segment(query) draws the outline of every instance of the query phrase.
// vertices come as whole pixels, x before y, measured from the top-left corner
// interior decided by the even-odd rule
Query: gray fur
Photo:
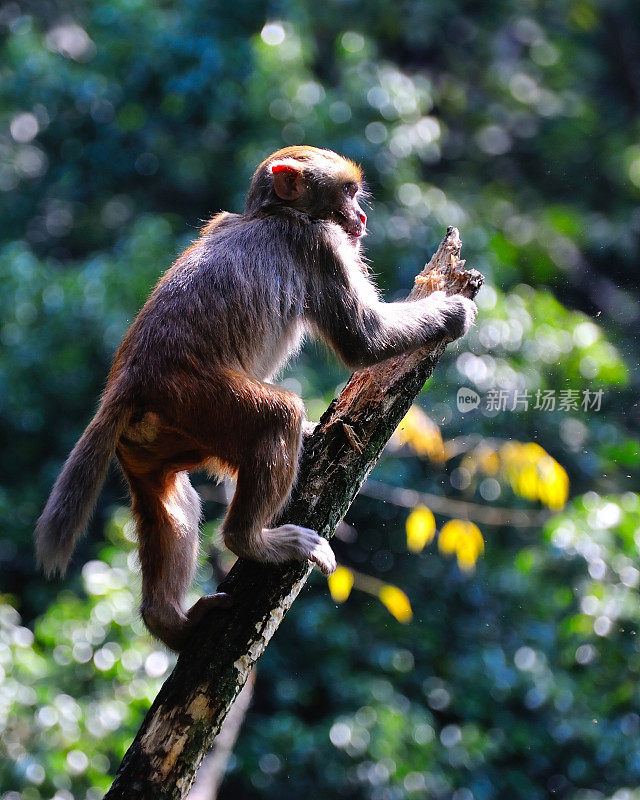
[[[305,332],[315,332],[334,348],[349,367],[359,368],[419,347],[444,336],[455,339],[467,332],[475,317],[475,303],[460,296],[446,297],[442,292],[412,303],[382,303],[361,259],[359,251],[339,225],[283,208],[277,216],[265,214],[252,217],[228,214],[220,217],[195,247],[188,251],[174,266],[152,296],[155,308],[162,308],[163,326],[139,317],[128,367],[144,385],[149,383],[148,365],[158,362],[158,353],[165,353],[168,364],[191,369],[214,370],[223,365],[262,380],[270,379],[298,350]],[[164,375],[153,376],[161,385]]]
[[[117,441],[128,419],[128,414],[118,403],[106,399],[98,413],[89,425],[69,456],[53,488],[35,528],[36,560],[48,576],[65,573],[77,538],[84,533],[115,451]]]

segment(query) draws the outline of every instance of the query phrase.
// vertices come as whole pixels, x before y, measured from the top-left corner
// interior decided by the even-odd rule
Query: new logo
[[[479,394],[470,388],[464,387],[460,387],[457,393],[457,406],[460,413],[466,413],[478,407],[481,399]]]

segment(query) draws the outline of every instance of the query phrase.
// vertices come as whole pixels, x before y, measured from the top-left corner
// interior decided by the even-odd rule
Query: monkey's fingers
[[[307,558],[321,570],[323,574],[328,575],[334,572],[337,566],[336,558],[331,547],[326,539],[318,536],[318,541],[313,547],[311,552]]]
[[[314,421],[304,420],[302,424],[302,435],[305,439],[313,434],[317,427],[319,423]]]

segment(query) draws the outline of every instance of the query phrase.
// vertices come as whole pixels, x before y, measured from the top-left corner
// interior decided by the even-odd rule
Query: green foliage
[[[110,785],[110,778],[174,659],[150,641],[138,617],[138,579],[124,534],[133,534],[127,512],[119,511],[112,517],[107,533],[116,547],[104,551],[108,560],[87,561],[82,570],[84,596],[64,591],[32,629],[23,626],[8,597],[0,603],[0,716],[2,733],[0,749],[0,787],[24,789],[24,798],[50,797],[58,790],[64,796],[99,798]]]
[[[640,660],[635,634],[640,618],[639,573],[635,562],[640,516],[639,495],[601,497],[592,492],[579,498],[547,526],[545,547],[537,534],[499,546],[490,543],[476,580],[469,580],[431,551],[417,558],[392,543],[395,571],[409,577],[416,620],[403,628],[374,601],[357,594],[338,612],[316,578],[314,591],[295,606],[284,630],[296,640],[295,670],[289,645],[278,637],[260,666],[256,712],[250,715],[227,781],[230,797],[241,793],[244,779],[265,798],[281,796],[293,784],[317,797],[322,792],[358,798],[377,797],[383,789],[392,796],[413,797],[469,791],[480,800],[508,792],[534,798],[583,786],[599,791],[637,781],[640,771],[635,744],[640,722],[636,699]],[[66,591],[31,630],[20,625],[19,617],[6,600],[0,615],[0,665],[5,675],[0,690],[3,754],[0,778],[4,785],[27,789],[25,797],[46,796],[59,789],[77,796],[100,797],[171,661],[149,641],[136,615],[138,581],[127,538],[133,533],[127,513],[119,509],[106,530],[112,545],[82,569],[84,598]],[[361,514],[363,524],[371,524],[370,509]],[[345,653],[352,654],[345,670]]]
[[[460,225],[469,264],[487,275],[477,326],[440,367],[426,395],[432,419],[459,445],[462,436],[538,443],[569,472],[573,502],[541,532],[507,526],[482,528],[487,550],[470,576],[429,549],[419,556],[406,554],[404,509],[360,498],[349,515],[358,537],[335,545],[342,562],[406,590],[415,618],[404,628],[376,601],[355,591],[338,614],[317,577],[261,661],[256,700],[239,742],[223,797],[342,796],[375,800],[430,796],[444,800],[553,796],[578,800],[634,800],[640,765],[633,746],[638,731],[637,579],[638,481],[638,294],[640,168],[638,94],[640,22],[631,0],[502,0],[481,6],[452,0],[367,3],[249,2],[228,6],[196,0],[179,4],[91,0],[83,4],[18,0],[0,7],[0,559],[5,597],[0,632],[2,758],[0,784],[3,800],[100,796],[157,686],[162,659],[136,620],[136,581],[123,551],[121,512],[107,525],[108,547],[100,553],[105,504],[76,563],[89,562],[61,588],[34,574],[30,531],[58,469],[95,405],[114,350],[155,279],[196,234],[201,221],[219,209],[240,210],[251,169],[273,148],[300,142],[334,148],[363,163],[374,197],[367,249],[387,296],[402,295],[448,224]],[[528,503],[492,477],[471,481],[461,460],[439,465],[396,453],[377,467],[379,480],[472,503],[522,507]],[[347,373],[310,346],[284,381],[303,395],[312,417],[319,415]],[[454,398],[460,386],[532,393],[528,410],[459,414]],[[603,391],[601,410],[534,409],[536,391]],[[105,505],[122,498],[121,486],[109,485]]]
[[[604,498],[592,493],[579,498],[546,528],[547,546],[541,546],[538,532],[489,544],[477,578],[469,581],[430,551],[416,560],[384,537],[393,557],[392,575],[404,574],[411,559],[412,584],[406,587],[413,600],[415,621],[405,628],[392,624],[376,602],[354,594],[337,616],[323,600],[306,598],[291,611],[298,645],[295,667],[301,687],[293,693],[291,676],[273,652],[262,666],[259,686],[274,681],[275,697],[261,698],[267,713],[248,725],[229,784],[230,792],[243,786],[239,775],[247,775],[262,797],[278,797],[294,782],[315,797],[314,782],[324,781],[326,793],[358,798],[443,796],[506,797],[588,796],[579,787],[607,798],[607,787],[637,784],[639,769],[636,744],[638,725],[637,688],[640,665],[636,636],[640,612],[635,537],[640,525],[640,502],[636,493]],[[354,515],[356,524],[371,525],[371,508]],[[273,764],[259,761],[269,747],[278,757]],[[350,670],[342,668],[345,648],[351,652]]]

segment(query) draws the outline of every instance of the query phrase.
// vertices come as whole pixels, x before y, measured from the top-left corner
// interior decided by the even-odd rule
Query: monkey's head
[[[328,220],[339,224],[355,244],[366,233],[366,216],[358,202],[358,197],[363,191],[361,170],[356,164],[331,151],[307,146],[292,146],[277,151],[259,165],[252,179],[246,202],[246,213],[253,214],[260,212],[275,213],[281,208],[288,207],[307,215],[312,219]]]

